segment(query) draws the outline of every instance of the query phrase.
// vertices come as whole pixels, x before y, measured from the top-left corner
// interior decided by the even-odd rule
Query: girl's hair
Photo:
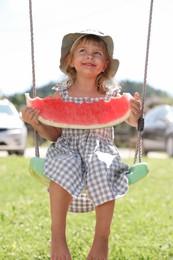
[[[109,83],[114,81],[112,81],[111,70],[112,70],[111,65],[110,58],[108,53],[106,44],[105,43],[100,37],[96,35],[89,34],[84,36],[83,36],[76,41],[72,46],[70,52],[64,60],[63,64],[62,65],[65,72],[68,76],[69,78],[69,82],[71,83],[75,82],[77,73],[76,74],[76,69],[70,65],[72,61],[73,57],[74,51],[79,44],[83,42],[87,42],[91,41],[97,43],[95,44],[99,44],[106,52],[107,56],[107,58],[109,61],[108,65],[104,72],[102,72],[97,76],[96,81],[97,86],[99,91],[102,92],[107,92],[107,90],[114,89],[116,88],[117,90],[117,84],[115,84],[115,82],[112,84]]]

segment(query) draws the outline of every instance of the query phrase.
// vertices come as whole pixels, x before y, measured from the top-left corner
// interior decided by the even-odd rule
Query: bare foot
[[[95,238],[91,249],[87,258],[87,260],[97,260],[101,259],[104,260],[108,260],[108,239],[102,238],[97,238],[97,239]]]
[[[67,260],[72,260],[66,241],[60,240],[57,239],[56,241],[54,240],[51,241],[50,258],[52,260],[58,260],[62,259]]]

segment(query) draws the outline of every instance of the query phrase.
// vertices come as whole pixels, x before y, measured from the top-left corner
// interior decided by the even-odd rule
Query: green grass
[[[147,159],[150,169],[150,173],[146,178],[130,187],[129,192],[124,198],[117,200],[111,232],[109,260],[161,260],[165,259],[169,260],[173,259],[173,159]],[[40,260],[49,259],[50,226],[49,197],[45,187],[35,181],[28,173],[28,165],[29,159],[14,156],[0,159],[0,260]],[[69,213],[68,216],[67,233],[70,249],[74,260],[84,260],[91,245],[94,230],[95,220],[95,215],[93,211],[92,213],[79,214]]]

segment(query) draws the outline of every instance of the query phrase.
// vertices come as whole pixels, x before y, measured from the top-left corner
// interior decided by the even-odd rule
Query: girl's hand
[[[38,126],[41,123],[38,121],[39,111],[32,107],[26,107],[22,109],[22,117],[24,121],[34,127]]]
[[[137,123],[142,114],[141,108],[140,97],[138,92],[135,92],[134,97],[130,99],[130,108],[131,112],[129,118],[125,121],[129,124],[133,126],[137,126]]]
[[[32,107],[26,107],[22,109],[22,117],[24,121],[32,126],[39,134],[39,135],[48,140],[54,142],[58,139],[57,138],[61,136],[62,130],[61,128],[58,128],[46,125],[39,122],[38,117],[40,112]]]

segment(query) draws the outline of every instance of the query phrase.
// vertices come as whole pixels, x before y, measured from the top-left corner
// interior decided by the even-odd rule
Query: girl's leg
[[[52,181],[51,181],[49,189],[50,197],[51,218],[52,223],[51,224],[51,251],[50,249],[51,260],[59,260],[57,259],[71,260],[71,258],[66,239],[66,221],[67,213],[69,205],[72,200],[72,198],[70,194],[64,189],[59,185]]]
[[[108,260],[108,244],[110,232],[110,228],[112,221],[114,209],[115,202],[116,201],[112,200],[96,207],[96,221],[95,234],[93,242],[91,249],[87,258],[87,260],[98,260],[96,259]]]

